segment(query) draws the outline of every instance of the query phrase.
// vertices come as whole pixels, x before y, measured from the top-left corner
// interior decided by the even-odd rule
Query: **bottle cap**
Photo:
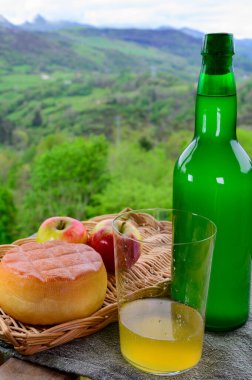
[[[224,33],[211,33],[205,35],[202,48],[201,54],[204,55],[208,54],[213,55],[217,55],[221,56],[226,55],[234,55],[234,49],[233,36],[232,34]]]

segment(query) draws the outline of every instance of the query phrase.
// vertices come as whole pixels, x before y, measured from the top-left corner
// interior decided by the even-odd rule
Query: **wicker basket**
[[[77,338],[83,337],[94,333],[102,329],[110,323],[117,321],[118,317],[117,310],[115,277],[111,274],[108,274],[108,283],[106,295],[103,305],[99,310],[88,317],[52,326],[35,326],[22,323],[12,318],[8,315],[0,308],[0,338],[13,346],[15,350],[24,355],[31,355],[65,343]],[[132,278],[132,283],[136,284],[136,278],[141,282],[147,279],[151,290],[158,292],[162,291],[159,285],[169,276],[169,266],[167,262],[167,251],[164,255],[161,251],[160,256],[160,260],[156,260],[154,267],[148,266],[148,262],[142,262],[136,265],[136,268]],[[12,244],[0,246],[0,259],[12,247],[30,242],[35,241],[35,238],[25,238],[16,241]],[[115,217],[114,213],[107,215],[99,216],[83,222],[83,223],[90,232],[98,222],[105,219]],[[142,227],[141,232],[143,238],[148,231],[148,222],[145,227]],[[169,230],[169,236],[171,236],[171,230]],[[172,227],[168,224],[169,229]]]

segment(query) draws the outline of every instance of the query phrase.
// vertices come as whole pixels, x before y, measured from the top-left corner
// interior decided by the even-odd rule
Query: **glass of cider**
[[[201,358],[204,334],[204,321],[213,250],[215,241],[216,227],[214,223],[205,217],[185,211],[164,209],[142,209],[128,211],[117,216],[113,222],[114,245],[115,251],[115,269],[119,316],[119,328],[121,353],[128,362],[139,369],[157,375],[174,375],[188,370],[196,365]]]

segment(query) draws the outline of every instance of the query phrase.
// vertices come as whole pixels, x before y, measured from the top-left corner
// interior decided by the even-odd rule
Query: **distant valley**
[[[66,21],[52,23],[39,16],[32,22],[17,26],[0,16],[0,184],[0,213],[5,217],[0,220],[0,242],[4,243],[33,233],[42,220],[53,214],[68,215],[82,219],[105,213],[116,212],[125,207],[139,208],[152,207],[171,207],[173,165],[179,154],[190,141],[193,135],[195,94],[201,62],[202,33],[188,28],[176,29],[169,27],[154,29],[129,29],[99,28]],[[236,40],[235,69],[238,87],[238,137],[248,152],[252,156],[252,40]]]

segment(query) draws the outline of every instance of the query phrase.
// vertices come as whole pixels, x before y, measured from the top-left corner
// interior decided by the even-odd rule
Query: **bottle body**
[[[200,94],[199,87],[196,103],[195,128],[195,136],[191,143],[180,156],[175,165],[173,183],[173,207],[177,209],[188,210],[202,215],[212,220],[217,226],[216,242],[213,256],[206,314],[206,326],[209,330],[220,331],[231,330],[245,323],[248,318],[251,266],[252,236],[251,231],[252,209],[252,167],[250,158],[237,141],[235,129],[236,123],[236,96],[235,91],[230,89],[222,94],[215,95],[212,88],[204,93]]]
[[[206,327],[210,330],[223,331],[235,328],[246,322],[249,312],[250,264],[250,258],[252,242],[251,234],[252,196],[252,171],[246,172],[250,160],[245,153],[246,158],[237,163],[237,157],[245,154],[237,141],[224,148],[223,146],[205,146],[195,139],[190,146],[180,157],[175,167],[174,174],[173,207],[177,209],[188,210],[210,218],[217,226],[217,233],[215,247],[213,256],[206,314]]]

